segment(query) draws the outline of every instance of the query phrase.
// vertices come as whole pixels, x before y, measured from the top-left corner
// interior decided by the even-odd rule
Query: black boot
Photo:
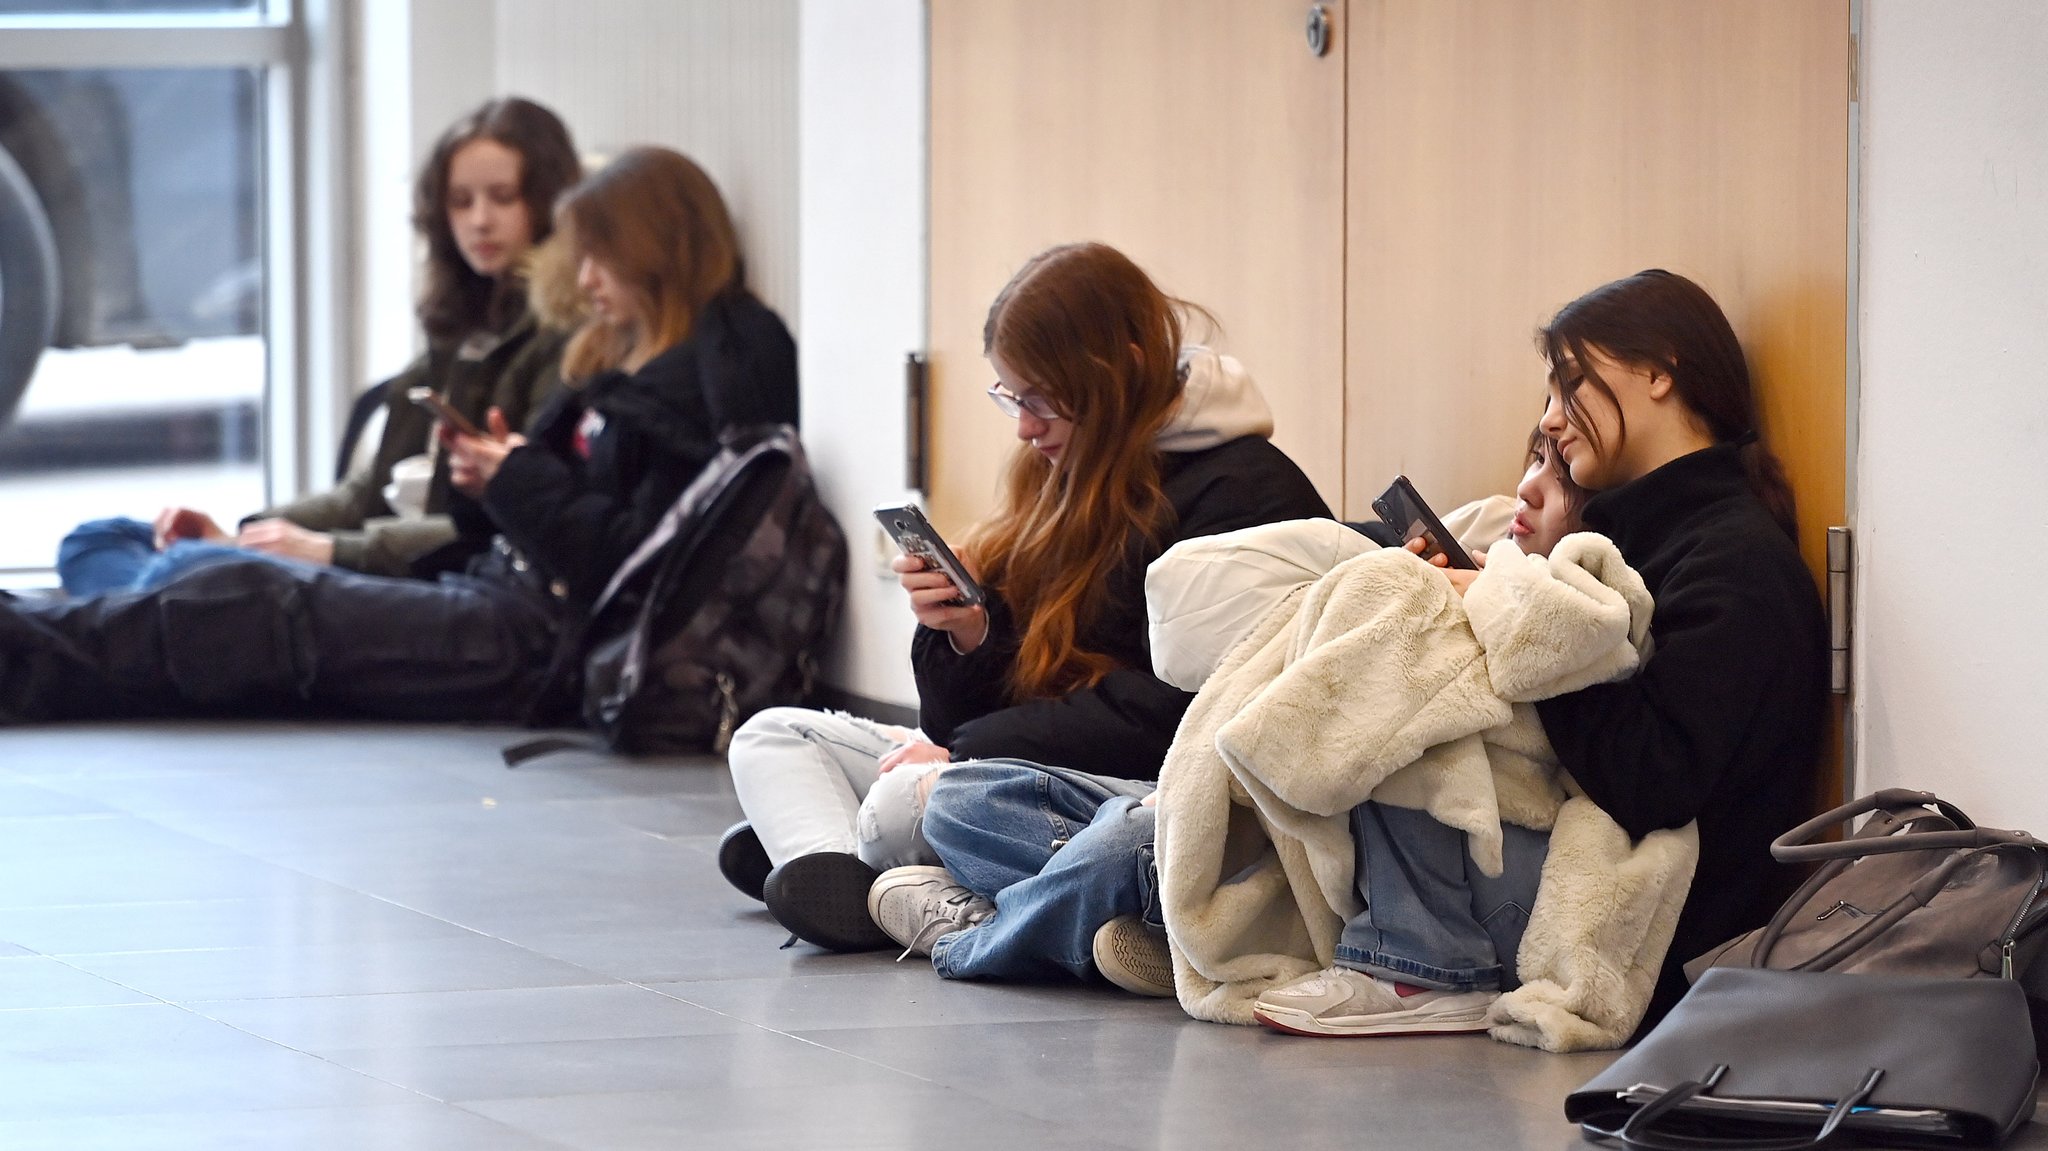
[[[757,901],[764,899],[763,889],[765,881],[772,868],[771,862],[750,822],[742,821],[734,825],[724,833],[718,845],[717,862],[721,874],[739,891]]]
[[[772,916],[798,938],[834,951],[863,951],[893,947],[893,940],[869,917],[866,894],[880,874],[852,854],[821,851],[794,858],[773,869],[765,879],[763,897]]]

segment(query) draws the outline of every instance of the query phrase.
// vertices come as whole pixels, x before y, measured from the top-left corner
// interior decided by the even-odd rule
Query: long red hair
[[[1082,647],[1079,632],[1101,611],[1111,575],[1144,543],[1159,544],[1174,516],[1162,488],[1156,439],[1183,394],[1178,359],[1187,305],[1166,295],[1127,256],[1101,243],[1082,243],[1051,248],[1028,261],[992,302],[984,330],[984,351],[997,356],[1022,379],[1007,382],[1042,394],[1072,425],[1057,465],[1027,445],[1020,445],[1008,468],[997,513],[973,529],[965,543],[979,574],[1010,606],[1022,634],[1007,684],[1014,700],[1045,698],[1092,686],[1118,665],[1109,655]]]

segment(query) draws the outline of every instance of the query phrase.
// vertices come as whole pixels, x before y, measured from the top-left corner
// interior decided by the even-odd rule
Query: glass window
[[[154,16],[203,14],[258,13],[264,9],[264,0],[0,0],[0,17],[98,16]]]
[[[265,105],[263,68],[0,71],[0,216],[12,221],[0,241],[0,506],[7,509],[8,529],[0,534],[0,571],[49,568],[62,535],[83,520],[123,514],[147,520],[166,503],[199,507],[228,525],[263,502],[261,431],[266,385],[263,149]],[[9,10],[49,10],[60,5],[0,2]],[[66,11],[139,7],[77,4]],[[161,4],[152,10],[191,10],[196,4]]]

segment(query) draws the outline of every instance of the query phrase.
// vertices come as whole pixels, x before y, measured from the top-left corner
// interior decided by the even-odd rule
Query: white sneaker
[[[1176,995],[1170,951],[1164,934],[1148,926],[1137,916],[1122,916],[1103,925],[1093,936],[1092,947],[1093,960],[1099,972],[1115,986],[1138,995],[1168,998]]]
[[[938,866],[905,866],[884,871],[868,891],[867,911],[881,930],[905,948],[899,960],[912,954],[929,955],[932,944],[941,937],[974,926],[994,913],[993,903],[959,884],[946,868]]]
[[[1254,1016],[1262,1023],[1279,1031],[1314,1036],[1369,1036],[1477,1032],[1487,1030],[1490,1007],[1500,994],[1496,991],[1462,992],[1422,989],[1403,994],[1395,983],[1344,967],[1333,967],[1261,994],[1254,1007]]]

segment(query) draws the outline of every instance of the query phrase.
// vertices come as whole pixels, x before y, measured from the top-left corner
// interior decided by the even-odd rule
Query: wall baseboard
[[[821,684],[814,691],[818,707],[843,711],[880,722],[915,729],[918,725],[918,712],[917,708],[871,699],[845,690],[830,684]]]

